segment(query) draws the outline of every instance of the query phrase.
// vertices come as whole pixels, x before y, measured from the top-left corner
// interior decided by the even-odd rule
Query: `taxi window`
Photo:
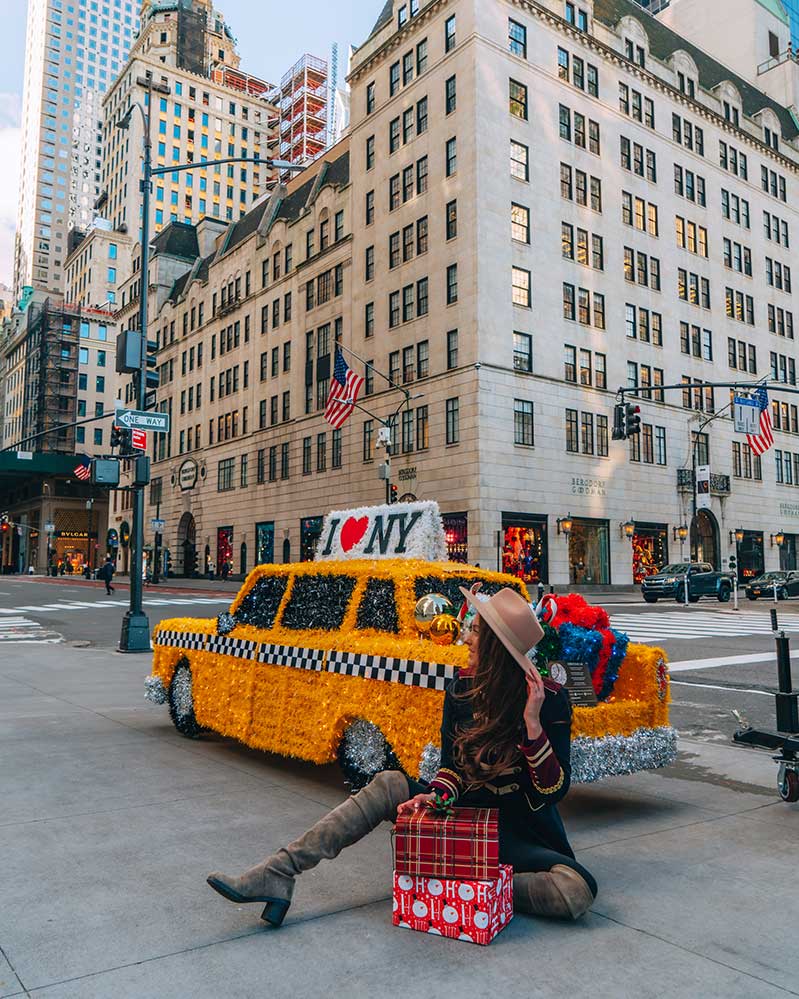
[[[284,627],[296,630],[310,630],[315,629],[334,630],[341,627],[348,604],[355,586],[355,578],[348,575],[299,575],[295,578],[292,594],[284,611],[282,621]]]
[[[433,576],[425,576],[416,578],[415,585],[416,600],[429,593],[441,593],[449,599],[457,611],[461,608],[464,599],[460,591],[460,586],[469,589],[476,581],[474,577],[465,577],[449,576],[445,578]],[[481,592],[490,596],[502,589],[506,584],[490,581],[482,580]]]
[[[243,599],[235,616],[238,622],[265,629],[273,626],[275,617],[286,588],[288,579],[287,575],[277,575],[261,578]]]
[[[360,602],[357,613],[356,628],[361,630],[371,628],[383,631],[397,633],[399,629],[397,610],[396,606],[394,580],[370,578]]]

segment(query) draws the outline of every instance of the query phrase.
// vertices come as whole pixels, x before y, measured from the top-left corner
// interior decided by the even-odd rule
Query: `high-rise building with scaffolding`
[[[273,94],[271,101],[279,106],[279,158],[297,164],[305,164],[316,158],[328,146],[329,69],[327,60],[305,53],[281,79],[280,89]]]

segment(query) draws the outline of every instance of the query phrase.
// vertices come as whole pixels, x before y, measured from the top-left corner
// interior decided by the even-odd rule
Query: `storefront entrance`
[[[795,534],[784,534],[784,542],[779,551],[780,565],[781,569],[788,571],[797,569],[797,543],[799,536]]]
[[[312,561],[314,558],[318,542],[321,536],[323,521],[323,516],[303,518],[301,522],[300,549],[300,561]]]
[[[668,526],[664,524],[652,524],[635,522],[635,532],[632,538],[632,563],[633,581],[638,584],[645,578],[658,572],[662,567],[668,563]]]
[[[217,550],[216,573],[219,578],[226,578],[233,570],[233,526],[226,526],[217,528]]]
[[[569,566],[570,582],[575,585],[608,585],[610,578],[609,522],[605,520],[597,520],[581,518],[573,518],[572,528],[569,537]]]
[[[184,512],[179,522],[177,536],[177,555],[174,573],[185,578],[191,578],[197,570],[196,539],[196,525],[193,515],[189,512]]]
[[[763,574],[765,570],[764,555],[764,537],[762,532],[744,531],[744,537],[737,547],[739,582],[747,582]]]
[[[255,525],[256,537],[256,565],[267,564],[272,564],[274,561],[274,522],[260,522]]]
[[[706,562],[711,564],[715,570],[720,570],[720,552],[718,523],[712,512],[706,509],[697,510],[695,518],[691,526],[691,544],[692,560],[696,562]]]
[[[468,516],[465,512],[455,514],[446,514],[442,516],[449,561],[464,563],[468,562]]]
[[[500,538],[502,547],[499,560],[501,571],[518,577],[526,583],[536,584],[540,581],[546,582],[548,578],[548,558],[547,517],[542,515],[502,513],[502,531]]]

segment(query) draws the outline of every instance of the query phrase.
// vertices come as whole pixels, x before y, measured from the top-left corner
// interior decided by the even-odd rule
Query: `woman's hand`
[[[427,793],[420,793],[407,801],[400,804],[397,809],[397,815],[400,816],[411,813],[425,806],[425,804],[433,799],[435,795],[434,791]]]
[[[533,740],[539,737],[543,731],[540,721],[540,711],[546,695],[543,680],[537,669],[533,668],[526,676],[528,694],[523,716],[528,739]]]

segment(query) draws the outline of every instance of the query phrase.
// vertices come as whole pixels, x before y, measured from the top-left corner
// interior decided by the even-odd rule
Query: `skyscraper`
[[[18,295],[25,284],[49,292],[61,293],[68,229],[87,226],[92,220],[93,206],[100,189],[102,98],[126,59],[139,27],[138,4],[132,0],[29,0],[23,109],[23,135],[18,225],[15,250],[14,291]]]

